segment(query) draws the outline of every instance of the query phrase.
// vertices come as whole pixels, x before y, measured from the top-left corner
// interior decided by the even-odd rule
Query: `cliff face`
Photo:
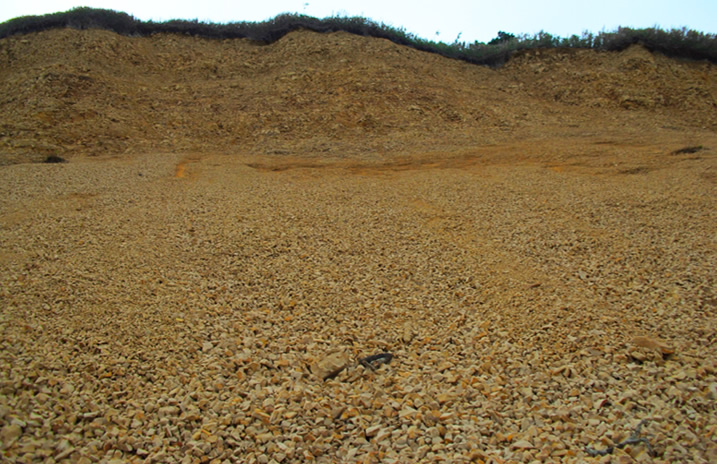
[[[166,35],[135,39],[100,30],[53,30],[0,40],[0,156],[4,162],[27,161],[55,154],[66,156],[152,151],[208,151],[295,155],[328,153],[335,156],[368,156],[482,145],[568,132],[637,130],[641,133],[657,126],[688,130],[717,129],[717,69],[709,63],[681,61],[655,55],[637,46],[618,53],[566,50],[532,51],[517,56],[501,70],[488,69],[399,46],[388,41],[341,33],[321,34],[305,31],[293,32],[272,45],[260,45],[244,40],[213,40]]]

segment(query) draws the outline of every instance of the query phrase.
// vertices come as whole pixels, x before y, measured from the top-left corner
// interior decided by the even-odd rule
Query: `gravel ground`
[[[630,158],[630,164],[538,159],[501,163],[468,156],[436,158],[437,162],[355,163],[212,155],[184,158],[175,154],[134,155],[119,159],[77,159],[63,165],[23,164],[0,167],[0,448],[6,462],[288,463],[293,462],[715,462],[717,458],[717,364],[714,271],[717,267],[714,150],[659,158]],[[394,355],[390,363],[367,367],[357,361],[383,351]]]

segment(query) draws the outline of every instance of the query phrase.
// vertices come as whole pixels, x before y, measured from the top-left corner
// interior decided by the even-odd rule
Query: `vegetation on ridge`
[[[174,20],[163,22],[141,21],[125,13],[110,10],[81,7],[67,11],[39,16],[26,16],[15,18],[0,24],[0,38],[58,28],[90,29],[95,28],[109,30],[125,36],[147,36],[159,33],[172,33],[219,39],[244,38],[265,43],[275,42],[288,33],[300,29],[305,29],[321,33],[341,31],[359,35],[388,39],[395,43],[480,65],[501,66],[515,51],[539,48],[581,48],[611,51],[618,51],[638,43],[653,51],[657,51],[669,56],[717,62],[717,34],[681,29],[664,30],[656,27],[641,29],[621,27],[617,31],[594,34],[585,31],[581,36],[574,35],[568,38],[562,38],[543,32],[532,35],[515,35],[500,31],[497,38],[487,43],[477,42],[469,44],[457,40],[450,44],[429,41],[418,37],[402,28],[396,28],[361,17],[332,17],[321,19],[299,14],[284,14],[263,22],[238,22],[226,24],[207,23],[194,20]]]

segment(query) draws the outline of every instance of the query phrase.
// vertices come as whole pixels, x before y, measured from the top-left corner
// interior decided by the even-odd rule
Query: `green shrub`
[[[514,34],[508,33],[501,31],[499,31],[497,37],[488,42],[488,45],[495,45],[516,39],[516,37]]]
[[[499,66],[506,62],[515,51],[539,48],[582,48],[611,51],[624,49],[633,44],[639,43],[652,51],[657,51],[669,56],[717,62],[717,35],[682,28],[668,31],[654,27],[644,29],[620,28],[613,32],[602,32],[596,35],[586,32],[580,36],[574,35],[568,38],[560,38],[543,31],[533,35],[516,35],[501,31],[496,38],[487,43],[476,42],[468,45],[459,41],[449,44],[425,40],[405,31],[361,17],[332,17],[321,19],[299,14],[283,14],[264,22],[240,22],[225,24],[216,24],[185,20],[173,20],[164,22],[140,21],[127,14],[111,10],[82,7],[63,12],[39,16],[27,16],[15,18],[0,24],[0,38],[58,28],[88,29],[93,28],[107,29],[126,36],[147,36],[159,33],[172,33],[219,39],[244,38],[265,43],[273,43],[288,33],[298,29],[305,29],[321,33],[342,31],[363,36],[383,38],[398,44],[481,65]]]
[[[140,22],[128,14],[110,10],[79,7],[65,12],[49,14],[41,16],[26,16],[15,18],[0,24],[0,38],[58,28],[66,28],[85,29],[98,28],[110,30],[125,35],[134,35],[137,31],[137,27]]]

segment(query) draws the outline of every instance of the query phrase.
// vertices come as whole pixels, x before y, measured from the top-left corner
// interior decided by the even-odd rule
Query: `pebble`
[[[0,440],[5,448],[9,446],[12,442],[23,434],[22,427],[16,424],[11,424],[3,427],[0,431]]]
[[[313,366],[313,371],[316,376],[323,380],[334,377],[337,375],[348,366],[350,362],[350,358],[348,353],[342,351],[340,352],[330,354],[324,357]]]
[[[632,343],[636,346],[646,348],[657,351],[664,355],[670,355],[675,352],[674,348],[668,345],[665,341],[655,338],[644,336],[637,336],[632,338]]]
[[[520,440],[515,441],[511,444],[511,448],[516,449],[532,449],[534,448],[533,444],[526,440]]]

